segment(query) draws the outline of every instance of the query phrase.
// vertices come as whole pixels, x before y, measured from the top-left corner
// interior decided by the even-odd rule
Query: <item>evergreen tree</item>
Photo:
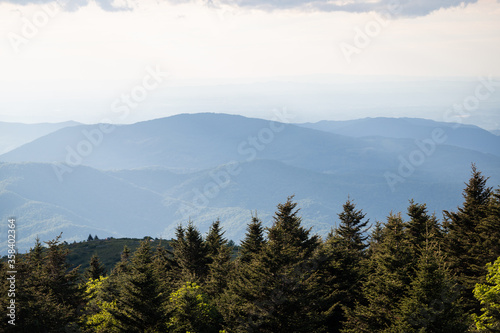
[[[500,256],[494,263],[488,263],[487,268],[488,272],[486,278],[486,283],[482,284],[480,283],[475,286],[474,295],[478,301],[480,301],[482,307],[480,316],[473,315],[477,329],[481,332],[500,332]]]
[[[252,221],[248,224],[246,233],[245,237],[241,243],[240,256],[240,260],[243,262],[248,262],[255,257],[259,255],[265,243],[264,231],[261,220],[259,220],[257,216],[252,216]]]
[[[481,221],[478,227],[479,232],[481,237],[484,260],[488,263],[495,261],[500,255],[500,186],[496,191],[492,193],[487,209],[487,216],[483,219]]]
[[[164,313],[164,307],[166,295],[162,292],[158,278],[155,274],[153,267],[153,251],[149,239],[145,239],[140,245],[133,255],[130,266],[130,271],[122,283],[117,301],[117,309],[110,310],[110,312],[116,322],[119,329],[125,332],[147,332],[164,331],[167,319]]]
[[[394,333],[405,332],[409,333],[430,332],[440,333],[455,332],[466,332],[468,327],[465,315],[459,301],[460,295],[448,270],[445,266],[445,262],[436,242],[430,242],[426,240],[427,243],[421,251],[416,268],[415,277],[411,284],[407,296],[402,300],[395,320],[389,331]]]
[[[327,303],[330,307],[325,311],[328,315],[328,332],[339,332],[341,328],[341,324],[346,320],[345,312],[354,307],[356,300],[360,298],[360,290],[364,276],[363,267],[363,263],[365,259],[365,253],[367,236],[363,235],[369,220],[363,221],[366,215],[360,210],[356,210],[355,204],[349,199],[343,206],[343,211],[338,215],[340,222],[337,228],[332,231],[324,244],[325,250],[329,257],[328,274],[330,278],[326,282],[322,288],[326,289],[331,297]],[[334,303],[334,307],[330,306]]]
[[[391,324],[395,321],[397,306],[406,294],[407,287],[410,283],[411,269],[411,254],[410,247],[404,233],[405,225],[400,214],[396,215],[391,214],[383,228],[380,241],[371,255],[369,262],[369,275],[363,285],[363,299],[356,306],[353,311],[348,311],[345,327],[341,332],[382,332],[390,328]]]
[[[84,276],[85,278],[95,280],[100,278],[106,276],[106,270],[105,266],[101,263],[99,258],[96,253],[91,257],[90,261],[89,266],[85,272],[84,271]]]
[[[419,252],[427,246],[427,242],[440,242],[442,237],[442,233],[437,218],[433,215],[428,215],[426,204],[419,204],[414,202],[414,200],[410,200],[410,205],[408,208],[408,215],[410,219],[406,224],[406,234],[417,258],[420,253]]]
[[[176,269],[177,269],[172,253],[160,244],[156,249],[155,253],[153,257],[153,263],[152,263],[155,276],[157,277],[160,286],[160,290],[164,293],[169,294],[173,291],[174,286],[178,278]]]
[[[221,295],[225,288],[232,272],[231,255],[231,250],[228,245],[228,241],[223,237],[224,233],[220,225],[220,221],[216,220],[211,226],[205,241],[208,255],[208,276],[206,280],[206,290],[210,296],[216,299],[220,295]]]
[[[217,321],[218,314],[216,308],[210,304],[208,297],[202,290],[200,286],[195,283],[187,282],[179,289],[171,294],[167,308],[170,318],[167,326],[169,332],[176,333],[195,332],[214,333],[219,332]]]
[[[123,251],[122,251],[120,260],[115,266],[112,271],[112,275],[116,276],[119,275],[124,274],[130,271],[129,267],[130,261],[130,250],[127,245],[124,245]]]
[[[318,300],[321,291],[317,283],[319,260],[314,256],[319,246],[319,240],[317,236],[310,236],[310,229],[305,229],[301,224],[301,219],[295,209],[297,204],[292,202],[292,196],[283,204],[279,204],[272,227],[267,229],[268,233],[268,241],[262,250],[261,254],[248,264],[241,266],[239,274],[230,285],[227,298],[232,306],[225,307],[223,313],[226,321],[235,332],[246,332],[250,331],[267,332],[320,332],[322,328],[321,318]]]
[[[94,239],[90,233],[87,240],[89,242],[94,240]]]
[[[19,319],[16,323],[16,330],[23,332],[66,332],[76,325],[78,314],[78,309],[83,300],[83,295],[78,283],[79,278],[78,269],[70,269],[66,259],[69,251],[60,243],[60,235],[53,240],[46,242],[48,248],[44,249],[38,239],[29,253],[18,261],[17,268],[16,284],[17,288],[16,298]]]
[[[176,229],[176,238],[173,242],[174,258],[181,271],[182,281],[189,281],[193,282],[199,279],[203,281],[206,276],[208,268],[208,251],[205,243],[201,235],[196,227],[195,228],[191,220],[185,230],[181,225]]]
[[[473,297],[472,291],[476,283],[481,282],[485,275],[485,265],[490,257],[488,254],[489,250],[485,248],[485,243],[481,236],[481,224],[488,216],[488,207],[490,203],[491,188],[486,186],[487,180],[473,163],[472,168],[472,176],[467,184],[463,194],[464,200],[462,207],[459,207],[457,212],[444,211],[445,219],[444,226],[446,231],[445,240],[447,255],[452,272],[457,275],[457,278],[462,290],[462,296],[465,301],[466,308],[477,314],[479,311],[479,303]]]
[[[224,233],[220,225],[220,219],[215,220],[210,227],[209,231],[205,240],[207,254],[210,262],[216,257],[222,246],[227,246],[227,239],[223,238]]]

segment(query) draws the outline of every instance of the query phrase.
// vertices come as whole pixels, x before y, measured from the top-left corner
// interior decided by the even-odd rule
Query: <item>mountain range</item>
[[[63,232],[63,239],[69,241],[86,239],[89,233],[105,237],[142,237],[147,235],[172,239],[176,225],[192,220],[204,233],[213,220],[220,219],[228,239],[241,240],[253,213],[269,227],[277,204],[294,194],[305,224],[324,236],[335,224],[343,203],[350,197],[372,222],[384,219],[391,211],[404,213],[410,199],[427,203],[429,210],[441,217],[442,209],[453,210],[461,203],[461,192],[470,174],[471,162],[490,177],[489,185],[500,185],[500,137],[478,127],[408,118],[369,118],[343,122],[324,121],[312,124],[296,124],[223,114],[203,113],[199,114],[184,114],[127,125],[111,125],[107,124],[63,126],[0,155],[0,217],[4,220],[13,215],[18,219],[18,245],[21,250],[29,248],[37,235],[44,241]],[[2,223],[2,235],[7,228]]]

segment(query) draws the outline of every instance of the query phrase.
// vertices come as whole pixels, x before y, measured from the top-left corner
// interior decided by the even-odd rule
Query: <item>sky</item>
[[[489,129],[500,129],[500,0],[459,1],[443,0],[334,0],[330,1],[288,0],[271,1],[259,0],[94,0],[57,1],[34,0],[0,0],[0,120],[30,123],[74,120],[86,123],[102,122],[129,123],[186,112],[226,112],[271,119],[278,108],[295,114],[296,121],[339,120],[370,116],[405,116],[444,120],[463,119]],[[466,109],[449,118],[449,108],[457,110],[457,103]]]

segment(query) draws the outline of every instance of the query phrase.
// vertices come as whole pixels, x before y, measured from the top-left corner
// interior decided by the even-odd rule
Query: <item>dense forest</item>
[[[487,179],[473,164],[471,177],[463,190],[464,201],[456,211],[444,211],[442,219],[428,212],[425,203],[410,201],[405,214],[391,212],[385,221],[372,223],[349,197],[335,221],[336,227],[323,239],[301,224],[300,210],[292,197],[277,207],[272,226],[265,228],[256,215],[251,218],[236,258],[218,220],[214,222],[205,238],[192,222],[177,227],[175,237],[167,247],[145,238],[133,252],[126,246],[121,252],[121,260],[110,270],[106,269],[97,255],[93,255],[87,268],[72,267],[68,262],[69,248],[57,238],[42,245],[38,240],[29,252],[19,257],[17,264],[16,291],[17,317],[15,327],[6,321],[7,297],[0,297],[3,312],[0,330],[23,332],[268,332],[344,332],[500,332],[500,190],[488,186]],[[1,295],[7,295],[9,288],[6,263],[2,262]]]

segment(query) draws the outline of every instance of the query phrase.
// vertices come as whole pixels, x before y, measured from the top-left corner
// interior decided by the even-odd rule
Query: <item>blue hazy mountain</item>
[[[442,209],[455,210],[462,200],[461,191],[470,174],[470,165],[473,161],[490,179],[490,186],[500,185],[500,156],[456,145],[451,141],[429,142],[425,136],[416,141],[415,136],[395,137],[388,124],[386,135],[371,135],[355,137],[289,124],[222,114],[181,115],[134,124],[113,127],[112,131],[101,125],[85,125],[63,128],[0,156],[0,218],[17,216],[20,249],[31,246],[36,235],[46,240],[64,231],[63,238],[68,241],[86,239],[89,233],[100,236],[157,237],[172,238],[176,225],[192,220],[205,232],[211,222],[219,217],[226,231],[226,236],[237,241],[243,237],[252,212],[256,210],[266,225],[271,225],[275,206],[295,193],[305,224],[320,234],[326,234],[336,222],[343,204],[349,195],[372,221],[383,220],[392,211],[405,211],[410,199],[427,203],[430,211],[441,217]],[[86,146],[90,147],[88,153],[69,156],[81,159],[80,163],[66,164],[69,152]],[[463,140],[472,140],[476,132],[465,132]]]
[[[438,122],[431,120],[411,118],[367,118],[355,120],[343,121],[322,121],[315,123],[310,123],[300,124],[300,126],[357,138],[374,136],[392,138],[407,138],[423,140],[430,137],[433,130],[438,129],[442,129],[447,137],[445,144],[475,150],[500,156],[500,137],[494,135],[493,133],[472,125],[467,125],[452,123]]]
[[[13,123],[0,122],[0,155],[21,146],[36,139],[65,127],[75,126],[79,124],[75,122],[51,123],[31,124]]]

